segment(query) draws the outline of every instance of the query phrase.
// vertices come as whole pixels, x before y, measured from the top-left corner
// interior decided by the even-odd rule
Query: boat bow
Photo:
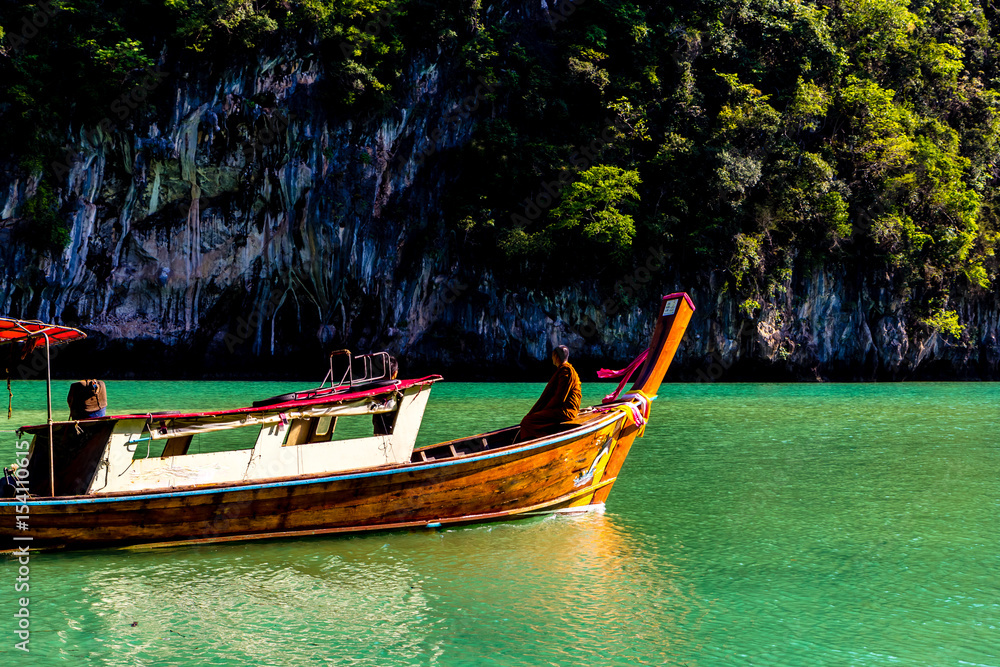
[[[690,297],[685,293],[675,293],[663,297],[659,306],[659,315],[649,347],[647,356],[630,391],[643,394],[651,399],[655,397],[666,373],[674,357],[695,309]]]

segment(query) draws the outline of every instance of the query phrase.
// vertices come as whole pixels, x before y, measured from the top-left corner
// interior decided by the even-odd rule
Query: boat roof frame
[[[51,346],[86,339],[87,335],[82,331],[78,329],[61,325],[50,324],[36,320],[23,320],[14,318],[0,317],[0,345],[22,342],[37,341],[42,338]]]
[[[279,414],[296,409],[338,404],[360,399],[398,392],[417,386],[428,385],[443,380],[439,374],[416,379],[397,381],[393,384],[370,389],[358,388],[354,392],[330,393],[316,398],[293,400],[257,407],[243,407],[212,411],[164,411],[153,413],[132,413],[79,420],[58,421],[57,424],[71,423],[75,421],[92,423],[136,419],[144,419],[153,422],[181,419],[191,419],[232,416],[257,416],[265,414]],[[29,433],[33,433],[46,426],[43,424],[23,426],[18,430]]]
[[[53,424],[51,378],[51,357],[50,350],[52,346],[85,339],[87,335],[78,329],[66,326],[46,323],[36,320],[23,320],[14,318],[0,317],[0,345],[21,342],[26,344],[25,352],[33,351],[38,346],[40,341],[44,341],[46,364],[47,425],[49,433],[50,492],[55,495],[53,440]]]

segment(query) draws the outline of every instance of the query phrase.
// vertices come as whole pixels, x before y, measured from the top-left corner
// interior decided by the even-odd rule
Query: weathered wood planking
[[[615,413],[597,418],[582,432],[552,436],[543,440],[451,459],[309,479],[290,479],[259,483],[247,488],[237,485],[224,489],[179,488],[160,494],[118,494],[102,497],[84,496],[31,502],[32,547],[129,545],[146,542],[202,541],[228,537],[387,527],[468,521],[487,515],[502,516],[568,502],[567,496],[594,495],[591,489],[602,481],[597,478],[578,488],[573,482],[589,469],[604,443],[613,433],[625,414]]]

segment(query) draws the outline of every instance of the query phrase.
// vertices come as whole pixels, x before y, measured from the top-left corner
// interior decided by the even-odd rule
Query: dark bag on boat
[[[5,498],[12,498],[16,496],[17,487],[15,479],[11,470],[7,468],[3,468],[3,477],[0,481],[0,497]]]

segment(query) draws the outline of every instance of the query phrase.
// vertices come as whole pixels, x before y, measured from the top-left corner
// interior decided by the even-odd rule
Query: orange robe
[[[581,385],[579,377],[572,365],[567,362],[558,367],[537,402],[521,421],[518,441],[524,441],[559,432],[559,424],[573,419],[578,415],[581,402]]]

